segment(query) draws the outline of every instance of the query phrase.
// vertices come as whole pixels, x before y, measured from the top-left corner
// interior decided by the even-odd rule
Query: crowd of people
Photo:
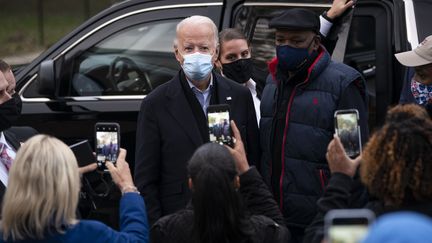
[[[401,242],[420,242],[431,237],[432,169],[430,152],[432,148],[432,35],[411,51],[395,55],[398,61],[409,68],[412,73],[402,91],[401,103],[389,109],[384,123],[369,136],[366,85],[361,74],[345,64],[332,61],[329,52],[332,47],[325,38],[334,20],[353,5],[354,1],[334,0],[332,7],[320,16],[309,10],[293,8],[272,19],[268,27],[275,29],[275,58],[269,62],[269,75],[263,74],[253,66],[251,46],[242,31],[237,29],[218,30],[212,20],[203,16],[191,16],[177,24],[174,53],[181,68],[173,79],[155,89],[143,100],[138,118],[136,136],[135,174],[131,175],[124,149],[116,148],[116,165],[110,162],[106,164],[113,181],[121,193],[119,230],[114,229],[97,221],[79,219],[80,178],[83,174],[97,169],[96,162],[80,168],[73,153],[62,141],[47,135],[36,135],[24,140],[16,137],[11,127],[21,112],[21,98],[15,91],[15,79],[9,65],[0,59],[0,198],[2,206],[0,224],[0,242],[317,242],[322,242],[326,237],[325,216],[330,210],[362,208],[370,209],[378,218],[363,242],[395,242],[396,234]],[[360,134],[363,151],[356,157],[349,156],[341,142],[345,137],[335,135],[334,115],[337,110],[357,109]],[[221,119],[210,128],[207,122],[207,107],[218,104],[229,104],[231,121]],[[209,132],[216,137],[233,136],[233,146],[210,143]],[[416,225],[416,231],[403,231],[409,225]],[[108,144],[100,150],[108,154]]]

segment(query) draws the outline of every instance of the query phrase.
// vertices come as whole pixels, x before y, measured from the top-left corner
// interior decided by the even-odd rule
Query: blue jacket
[[[90,220],[81,220],[75,225],[66,230],[65,234],[59,234],[59,233],[42,240],[36,240],[32,239],[20,241],[17,242],[34,242],[53,243],[66,242],[81,243],[124,242],[141,242],[145,243],[149,242],[149,229],[144,201],[140,195],[135,193],[127,193],[121,198],[120,205],[120,230],[119,232],[112,229],[101,222]],[[0,242],[3,242],[3,235],[1,235]]]
[[[263,92],[261,103],[260,135],[262,152],[262,161],[261,168],[263,176],[272,189],[279,188],[279,203],[287,225],[303,228],[310,223],[316,213],[316,202],[322,193],[330,175],[325,155],[327,147],[333,137],[334,129],[334,112],[338,109],[356,108],[363,111],[359,118],[367,120],[365,83],[357,71],[346,65],[331,61],[328,53],[324,48],[320,48],[316,58],[307,70],[306,78],[292,89],[291,97],[286,107],[285,128],[281,131],[275,131],[273,121],[278,94],[278,81],[274,80],[268,82]],[[356,95],[361,97],[356,104],[343,107],[339,105],[341,98],[349,87]],[[281,161],[271,161],[275,150],[272,146],[275,136],[283,132],[281,155]],[[279,162],[280,173],[272,176],[272,167]]]

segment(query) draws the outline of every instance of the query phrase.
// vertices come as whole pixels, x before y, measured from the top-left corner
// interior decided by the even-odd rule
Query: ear
[[[321,37],[320,35],[316,35],[314,39],[313,48],[314,51],[317,51],[318,50],[321,43]]]
[[[241,188],[240,187],[240,179],[238,175],[234,178],[234,187],[237,189]]]
[[[222,71],[222,65],[220,61],[220,59],[217,59],[215,63],[215,66]]]
[[[188,181],[188,186],[191,191],[193,190],[193,182],[191,178],[189,178]]]
[[[177,60],[180,64],[183,64],[183,57],[180,53],[178,49],[177,45],[174,45],[174,53]]]

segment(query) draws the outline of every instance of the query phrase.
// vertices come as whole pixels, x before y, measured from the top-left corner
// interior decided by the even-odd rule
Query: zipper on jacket
[[[297,88],[302,85],[306,84],[309,81],[310,75],[317,62],[321,59],[324,53],[324,51],[322,51],[318,56],[316,59],[308,69],[308,73],[306,78],[304,82],[297,84],[294,88],[291,94],[290,99],[287,106],[287,111],[286,115],[284,132],[282,145],[281,154],[281,160],[282,166],[279,183],[279,190],[280,196],[279,200],[280,208],[281,212],[283,212],[283,179],[285,172],[285,158],[284,153],[285,149],[286,137],[288,129],[288,124],[292,103],[296,93]]]

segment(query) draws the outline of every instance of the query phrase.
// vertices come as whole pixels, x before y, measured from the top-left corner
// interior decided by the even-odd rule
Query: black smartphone
[[[359,115],[358,110],[354,109],[350,109],[346,110],[336,110],[334,114],[335,126],[335,130],[346,152],[349,157],[354,158],[360,155],[362,149],[361,142],[360,130],[359,121]]]
[[[95,162],[96,160],[91,146],[88,140],[84,140],[77,143],[70,145],[69,148],[71,149],[75,156],[77,160],[79,167],[82,167]]]
[[[95,147],[97,162],[99,170],[107,171],[105,163],[109,161],[115,164],[119,153],[120,145],[120,127],[118,123],[96,123],[95,128],[95,140],[96,144]]]
[[[330,210],[325,216],[324,223],[325,221],[325,232],[326,242],[333,243],[360,243],[366,236],[368,232],[369,226],[375,219],[375,214],[371,210],[367,209],[339,209],[335,210]]]
[[[231,128],[230,123],[230,110],[229,105],[225,104],[221,104],[219,105],[210,105],[207,109],[207,113],[209,133],[209,138],[210,142],[218,143],[222,145],[224,144],[228,145],[232,147],[233,145],[233,140]]]

